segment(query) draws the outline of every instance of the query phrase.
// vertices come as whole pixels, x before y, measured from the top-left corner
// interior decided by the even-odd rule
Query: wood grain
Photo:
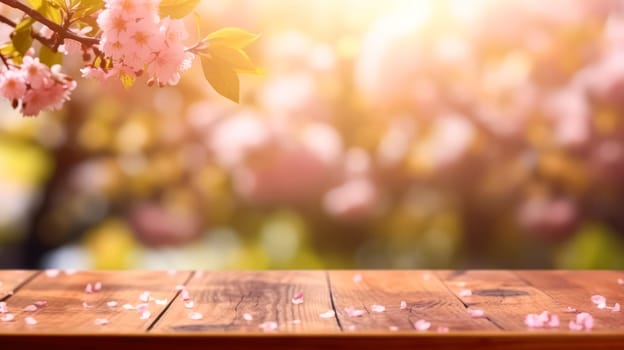
[[[0,300],[3,300],[7,297],[13,294],[13,292],[30,278],[39,272],[35,271],[23,270],[0,270]]]
[[[487,318],[506,331],[555,332],[567,331],[567,324],[575,315],[565,314],[565,307],[555,301],[552,297],[540,290],[530,285],[511,271],[493,270],[478,270],[474,271],[441,271],[437,274],[457,297],[469,308],[484,310]],[[548,311],[559,316],[563,327],[558,328],[528,329],[524,322],[526,317],[529,313],[539,314],[544,311]],[[461,296],[461,290],[471,290],[472,296]]]
[[[275,330],[280,333],[303,333],[334,332],[339,330],[335,318],[321,319],[318,315],[332,308],[325,271],[277,271],[239,272],[211,271],[196,274],[188,283],[188,290],[195,305],[193,308],[186,308],[181,297],[175,300],[165,316],[161,318],[152,331],[157,333],[172,332],[259,332],[264,330],[259,326],[266,322],[276,322],[279,327]],[[290,300],[298,292],[304,293],[304,303],[295,306]],[[204,317],[200,320],[190,320],[189,312],[200,312]],[[243,315],[247,313],[253,316],[253,320],[244,320]]]
[[[10,312],[16,316],[12,322],[0,322],[0,333],[34,333],[39,334],[54,333],[58,334],[103,333],[119,334],[145,332],[167,305],[159,305],[152,301],[148,301],[149,317],[141,320],[141,312],[134,310],[124,310],[121,305],[127,304],[136,305],[143,302],[138,298],[145,291],[149,291],[152,298],[159,299],[167,299],[167,304],[176,294],[176,285],[184,283],[190,277],[190,272],[182,272],[170,273],[162,271],[128,271],[118,272],[96,271],[80,271],[73,273],[61,273],[53,278],[43,273],[38,275],[6,300]],[[88,283],[94,284],[100,281],[102,290],[87,294],[84,289]],[[32,312],[24,310],[28,306],[34,304],[38,301],[45,301],[46,305]],[[95,325],[96,319],[107,319],[109,323],[105,325]],[[32,317],[38,322],[34,325],[26,324],[26,317]],[[116,301],[117,305],[113,308],[107,305],[107,301]]]
[[[431,323],[430,331],[435,331],[440,327],[448,327],[451,331],[466,330],[497,331],[497,327],[486,319],[472,319],[467,312],[464,305],[446,288],[432,272],[426,271],[333,271],[329,273],[334,302],[341,325],[345,331],[387,331],[392,327],[396,327],[400,330],[414,330],[414,323],[422,319]],[[348,307],[366,310],[366,315],[359,317],[350,317],[344,309]],[[373,312],[372,307],[375,303],[386,307],[385,311],[380,313]],[[354,282],[353,276],[359,273],[362,277],[361,282]],[[406,301],[408,307],[403,310],[399,309],[401,301]]]
[[[624,272],[606,271],[519,271],[515,273],[527,283],[553,298],[562,309],[569,307],[575,308],[579,312],[588,312],[594,317],[596,330],[624,331],[624,311],[616,312],[606,309],[598,309],[596,305],[591,302],[591,295],[601,295],[605,297],[609,306],[617,302],[624,306],[624,286],[617,283],[618,278],[624,278]]]

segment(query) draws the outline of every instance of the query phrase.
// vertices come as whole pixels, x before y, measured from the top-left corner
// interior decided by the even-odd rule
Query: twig
[[[17,0],[0,0],[0,3],[3,3],[10,7],[17,9],[23,12],[35,20],[43,24],[60,35],[62,38],[66,38],[74,40],[79,42],[86,46],[95,46],[99,43],[99,39],[87,37],[79,35],[53,22],[35,10],[22,3]]]
[[[35,32],[31,32],[31,36],[36,40],[40,42],[44,45],[51,48],[53,47],[53,42],[49,39]],[[10,19],[2,15],[0,15],[0,22],[8,25],[12,27],[16,27],[17,24]]]

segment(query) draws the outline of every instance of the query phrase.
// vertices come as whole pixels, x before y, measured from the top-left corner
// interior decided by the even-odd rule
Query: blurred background
[[[216,95],[204,80],[198,62],[176,88],[149,88],[140,83],[127,92],[119,85],[80,80],[78,88],[62,112],[29,119],[18,116],[5,101],[0,107],[0,268],[148,268],[171,269],[402,268],[624,268],[624,1],[510,1],[213,0],[200,2],[203,33],[233,25],[263,35],[249,50],[266,75],[242,78],[242,103],[238,105]]]

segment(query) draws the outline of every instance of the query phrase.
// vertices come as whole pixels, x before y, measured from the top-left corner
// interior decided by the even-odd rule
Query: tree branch
[[[44,45],[51,48],[53,47],[53,43],[50,39],[46,38],[35,32],[31,32],[31,36],[36,40],[40,42]],[[0,22],[8,25],[14,28],[17,24],[10,19],[2,15],[0,15]]]
[[[98,39],[82,36],[75,33],[53,22],[41,14],[37,11],[22,3],[17,0],[0,0],[0,3],[3,3],[10,7],[17,9],[23,12],[35,20],[43,24],[60,35],[62,38],[66,38],[74,40],[79,42],[87,46],[95,46],[99,43]]]

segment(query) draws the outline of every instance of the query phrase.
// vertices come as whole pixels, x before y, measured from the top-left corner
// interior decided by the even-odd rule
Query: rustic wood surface
[[[0,271],[0,297],[8,309],[0,318],[12,313],[14,320],[0,321],[0,344],[7,348],[59,347],[65,349],[127,349],[141,347],[153,349],[248,348],[303,349],[325,348],[404,349],[424,348],[453,349],[461,347],[499,349],[525,349],[545,347],[556,349],[624,348],[624,312],[598,308],[591,300],[592,295],[604,295],[608,305],[624,304],[624,271],[460,271],[368,270],[364,271],[194,271]],[[560,327],[546,329],[527,328],[524,321],[527,314],[546,311],[560,316]],[[595,319],[594,329],[586,331],[571,331],[567,324],[580,312],[589,312]],[[418,320],[430,324],[428,330],[418,330]],[[303,293],[303,303],[295,303],[292,299],[299,293]],[[482,318],[471,315],[473,310],[484,310]],[[37,324],[28,324],[27,318],[34,318]],[[134,309],[123,308],[124,304],[132,305]],[[101,285],[101,290],[95,290],[98,281]],[[91,292],[85,289],[91,283]]]

